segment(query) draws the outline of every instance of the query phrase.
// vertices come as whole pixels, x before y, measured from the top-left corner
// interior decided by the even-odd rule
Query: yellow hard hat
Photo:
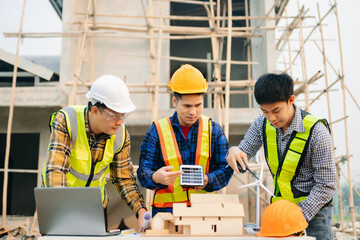
[[[294,203],[290,201],[281,199],[274,202],[268,206],[265,210],[263,215],[261,229],[256,235],[258,236],[271,237],[280,237],[289,236],[303,231],[307,228],[308,224],[304,217],[301,209]]]
[[[183,65],[173,74],[168,86],[173,92],[178,92],[176,93],[184,94],[203,93],[207,91],[208,87],[208,85],[205,79],[200,71],[194,67],[188,64],[184,64],[186,65]]]

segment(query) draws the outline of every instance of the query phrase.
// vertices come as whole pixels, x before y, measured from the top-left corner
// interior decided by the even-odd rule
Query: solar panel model
[[[180,171],[184,172],[182,173],[184,174],[180,175],[180,185],[183,186],[202,186],[204,185],[204,181],[203,170],[202,165],[180,165]]]

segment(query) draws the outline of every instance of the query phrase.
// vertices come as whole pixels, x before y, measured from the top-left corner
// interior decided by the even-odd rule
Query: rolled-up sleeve
[[[114,156],[114,161],[110,165],[110,177],[111,181],[116,187],[121,197],[132,210],[136,215],[140,208],[146,208],[143,197],[139,190],[133,171],[133,166],[130,155],[130,147],[131,143],[130,136],[126,129],[126,139],[123,147],[121,151]]]
[[[47,154],[46,171],[46,181],[45,186],[50,187],[58,187],[67,186],[67,179],[66,175],[69,170],[70,166],[69,159],[71,154],[72,148],[72,142],[66,126],[66,121],[64,113],[59,112],[55,117],[52,123],[52,128],[48,150]]]

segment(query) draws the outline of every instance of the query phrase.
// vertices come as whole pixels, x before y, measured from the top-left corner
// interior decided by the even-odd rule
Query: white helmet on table
[[[129,91],[125,83],[119,78],[115,76],[111,75],[103,75],[96,79],[92,85],[90,91],[87,92],[86,97],[91,100],[94,105],[97,102],[103,103],[107,107],[116,112],[121,113],[128,113],[134,111],[136,107],[132,102],[129,95]]]

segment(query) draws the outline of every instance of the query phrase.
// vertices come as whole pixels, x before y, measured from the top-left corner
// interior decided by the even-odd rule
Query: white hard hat
[[[114,111],[120,113],[128,113],[134,111],[136,107],[132,102],[129,95],[129,91],[125,83],[119,78],[115,76],[111,75],[103,75],[96,79],[92,85],[90,91],[87,92],[86,97],[92,100],[92,102],[99,102],[105,104],[109,108]]]

